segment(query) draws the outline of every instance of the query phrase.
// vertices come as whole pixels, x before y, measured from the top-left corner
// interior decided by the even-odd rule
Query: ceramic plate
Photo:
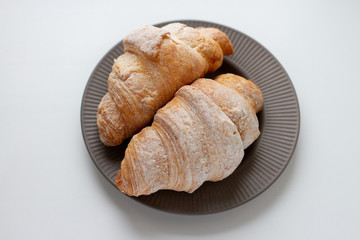
[[[227,178],[218,182],[206,182],[192,194],[167,190],[162,190],[148,196],[143,196],[133,199],[151,207],[162,210],[179,213],[198,214],[212,213],[227,210],[243,204],[259,195],[269,187],[283,172],[290,160],[296,146],[300,125],[300,115],[298,102],[294,88],[285,70],[270,52],[250,37],[234,29],[215,23],[200,21],[184,20],[186,21],[177,21],[193,27],[214,27],[220,29],[228,35],[234,47],[234,54],[225,57],[222,67],[212,74],[205,76],[211,78],[222,73],[234,73],[254,81],[263,92],[264,102],[262,111],[258,113],[261,135],[245,152],[245,156],[239,167]],[[105,147],[100,140],[96,120],[97,107],[107,90],[107,80],[113,64],[113,60],[124,53],[122,42],[118,42],[100,61],[89,78],[83,97],[81,111],[81,122],[83,135],[86,146],[93,161],[101,173],[115,186],[114,180],[116,173],[120,168],[120,163],[124,156],[125,150],[129,140],[125,141],[122,145],[115,147]],[[171,22],[165,22],[156,26],[162,26]]]

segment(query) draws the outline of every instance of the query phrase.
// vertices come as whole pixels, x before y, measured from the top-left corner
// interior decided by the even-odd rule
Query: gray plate
[[[300,125],[300,114],[298,102],[292,83],[284,69],[271,53],[253,39],[238,31],[222,25],[210,22],[186,20],[178,21],[193,27],[214,27],[220,29],[228,35],[234,47],[234,55],[225,57],[222,67],[212,74],[207,76],[211,78],[219,74],[229,72],[241,75],[254,81],[263,92],[264,100],[263,110],[258,114],[260,124],[261,136],[246,150],[244,159],[238,168],[227,178],[219,182],[206,182],[197,190],[191,194],[166,190],[160,191],[150,195],[132,198],[148,206],[167,211],[179,213],[196,214],[212,213],[227,210],[241,205],[257,196],[267,189],[283,172],[290,160],[296,146]],[[115,46],[103,57],[94,70],[89,79],[84,92],[81,109],[81,122],[83,135],[86,146],[93,161],[102,174],[115,186],[114,180],[116,172],[120,169],[120,163],[124,156],[125,150],[129,140],[125,141],[122,145],[115,147],[105,147],[100,140],[96,120],[97,107],[107,90],[107,79],[112,67],[114,59],[123,54],[122,41]],[[171,22],[167,22],[156,25],[161,26]]]

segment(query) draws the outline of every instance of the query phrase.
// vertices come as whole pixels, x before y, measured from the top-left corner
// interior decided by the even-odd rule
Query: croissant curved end
[[[97,117],[97,124],[99,129],[99,133],[100,139],[106,146],[115,146],[121,144],[125,136],[125,127],[120,115],[121,114],[118,110],[115,104],[112,100],[108,92],[103,98],[100,103],[98,107]]]
[[[208,28],[200,27],[196,29],[200,30],[203,34],[204,34],[210,37],[218,43],[224,55],[229,55],[233,54],[233,46],[230,40],[226,34],[218,29],[214,28]]]
[[[225,73],[227,74],[222,74],[217,76],[214,80],[226,86],[235,90],[240,94],[253,106],[254,110],[256,113],[260,112],[263,106],[263,95],[259,87],[252,81],[231,73]]]
[[[123,140],[125,136],[125,132],[121,126],[114,125],[114,124],[108,122],[111,122],[107,115],[102,112],[101,112],[97,114],[97,124],[99,127],[99,132],[100,140],[107,146],[116,146],[122,143]]]
[[[122,171],[118,171],[115,179],[115,183],[118,188],[121,192],[126,194],[130,196],[139,196],[135,194],[131,186],[131,183],[129,186],[129,184],[124,178],[122,175]]]

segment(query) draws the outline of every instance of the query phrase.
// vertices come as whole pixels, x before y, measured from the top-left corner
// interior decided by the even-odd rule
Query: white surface
[[[0,239],[225,239],[360,239],[360,193],[359,128],[360,8],[359,1],[243,1],[138,1],[111,1],[54,2],[50,1],[0,1]],[[239,30],[254,38],[271,51],[286,69],[296,89],[301,109],[301,132],[295,153],[286,171],[266,192],[250,202],[235,209],[217,214],[201,216],[187,216],[171,214],[151,209],[123,196],[105,180],[92,163],[82,139],[80,124],[80,107],[83,91],[89,76],[97,63],[106,52],[132,30],[139,26],[177,19],[195,19],[216,22]]]

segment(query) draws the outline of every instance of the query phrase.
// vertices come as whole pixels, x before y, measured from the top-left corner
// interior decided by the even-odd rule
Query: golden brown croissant
[[[232,54],[233,50],[232,45],[226,34],[215,28],[205,28],[195,29],[179,23],[172,23],[161,28],[146,26],[132,32],[125,38],[123,43],[125,53],[116,59],[108,79],[108,90],[98,107],[97,122],[101,139],[104,144],[110,146],[121,144],[124,139],[130,137],[151,122],[156,111],[171,100],[177,90],[181,87],[194,81],[208,72],[213,72],[222,65],[223,55]]]
[[[116,177],[115,183],[122,192],[132,196],[147,195],[162,189],[169,189],[179,191],[193,192],[206,181],[219,181],[230,175],[240,163],[244,154],[244,149],[250,145],[260,134],[255,108],[260,112],[262,105],[262,94],[260,90],[253,82],[232,74],[219,75],[215,80],[205,79],[199,79],[191,85],[180,88],[173,99],[156,113],[153,124],[149,127],[144,128],[141,132],[133,136],[126,150],[124,159],[121,163],[121,168]]]

